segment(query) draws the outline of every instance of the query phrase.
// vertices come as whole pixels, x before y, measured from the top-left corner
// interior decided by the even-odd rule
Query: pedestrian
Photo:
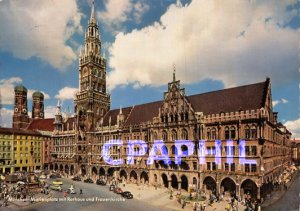
[[[184,199],[182,206],[182,208],[183,210],[186,205],[186,201]]]
[[[83,192],[81,188],[80,190],[80,194],[83,194]]]
[[[67,192],[65,190],[63,196],[64,194],[64,198],[68,197],[67,196]]]

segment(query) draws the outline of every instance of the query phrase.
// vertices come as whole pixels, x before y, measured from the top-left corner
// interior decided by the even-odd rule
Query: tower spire
[[[176,68],[174,63],[173,65],[173,82],[177,81],[176,80]]]
[[[90,23],[96,23],[95,15],[94,10],[94,0],[92,0],[91,11]]]

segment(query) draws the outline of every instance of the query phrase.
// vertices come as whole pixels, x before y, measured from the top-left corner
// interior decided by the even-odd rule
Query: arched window
[[[227,141],[230,137],[230,134],[229,127],[225,127],[225,138]]]
[[[211,131],[209,127],[207,130],[207,139],[210,140],[211,138]]]
[[[153,139],[156,140],[157,140],[157,132],[154,132],[153,135]]]
[[[230,137],[233,141],[236,137],[236,130],[234,126],[233,125],[230,129]]]
[[[172,132],[172,140],[170,141],[174,141],[177,140],[177,133],[174,129]]]
[[[216,128],[212,128],[211,132],[211,136],[212,140],[216,140],[217,139],[216,132]]]
[[[162,137],[163,141],[167,141],[168,137],[167,136],[167,132],[165,131],[162,132]]]
[[[188,147],[186,145],[182,145],[181,147],[182,155],[184,156],[188,156]]]
[[[172,155],[177,155],[177,149],[174,144],[171,148],[172,152]]]
[[[245,131],[245,138],[248,139],[250,138],[250,127],[247,125],[246,124]]]
[[[252,125],[251,128],[251,136],[250,134],[251,138],[255,139],[256,137],[257,139],[257,129],[255,125]]]
[[[188,140],[188,133],[186,129],[183,129],[182,132],[182,139],[184,140]]]

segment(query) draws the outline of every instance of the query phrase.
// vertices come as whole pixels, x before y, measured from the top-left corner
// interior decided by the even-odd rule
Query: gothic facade
[[[101,43],[99,30],[94,13],[94,6],[92,6],[91,16],[85,36],[85,44],[80,53],[79,62],[79,90],[74,97],[74,116],[62,114],[59,102],[55,117],[50,119],[42,119],[44,112],[33,112],[33,119],[29,121],[25,111],[27,107],[25,100],[25,89],[17,89],[14,119],[14,126],[25,122],[30,130],[36,130],[51,137],[51,147],[47,149],[52,158],[45,167],[49,169],[61,171],[71,175],[80,175],[95,179],[102,177],[109,179],[118,179],[123,182],[142,183],[170,188],[190,190],[204,190],[218,193],[229,192],[241,195],[249,192],[253,197],[262,198],[271,191],[272,182],[279,179],[286,166],[290,165],[291,160],[290,133],[281,123],[277,122],[277,113],[273,111],[272,104],[271,82],[269,78],[259,83],[205,93],[187,96],[185,90],[177,79],[174,70],[172,82],[168,83],[168,88],[161,101],[152,102],[144,104],[117,109],[110,109],[110,96],[106,90],[106,58],[101,53]],[[147,160],[155,140],[163,140],[164,148],[170,158],[170,162],[166,164],[163,160],[155,160],[153,164],[147,166]],[[128,144],[129,140],[144,140],[148,147],[146,154],[134,158],[133,164],[128,162],[128,152],[133,149]],[[113,160],[121,159],[123,163],[119,165],[109,166],[102,155],[103,145],[110,140],[122,140],[123,145],[113,145],[110,149],[110,155]],[[176,164],[174,158],[178,151],[193,150],[191,155],[182,157],[182,164]],[[175,144],[175,140],[191,140],[195,148],[189,149],[185,144],[178,148]],[[37,94],[34,108],[39,109],[43,108],[42,100]],[[241,158],[252,162],[241,162]],[[138,151],[139,147],[135,146],[133,150]]]

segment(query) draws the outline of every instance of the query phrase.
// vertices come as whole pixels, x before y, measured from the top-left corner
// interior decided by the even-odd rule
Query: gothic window
[[[172,132],[172,141],[178,140],[177,139],[177,133],[174,129]]]
[[[255,164],[251,164],[251,172],[256,172],[257,170],[257,165]]]
[[[211,133],[211,138],[212,140],[216,140],[217,136],[216,138],[216,129],[214,128],[212,128]]]
[[[229,164],[227,163],[225,163],[224,167],[226,168],[223,170],[228,171],[229,171]]]
[[[178,114],[175,114],[175,122],[178,122]]]
[[[230,134],[229,127],[225,127],[225,138],[227,141],[230,137]]]
[[[207,139],[210,140],[211,138],[211,131],[209,127],[207,130]]]
[[[207,166],[207,170],[211,170],[211,162],[207,162],[206,165]]]
[[[251,146],[251,152],[253,156],[256,156],[257,154],[257,147],[255,146]]]
[[[157,132],[154,132],[153,135],[153,139],[156,140],[157,140]]]
[[[252,139],[257,138],[257,129],[255,125],[252,125],[251,128],[251,138],[254,138]]]
[[[164,118],[165,117],[161,116],[161,122],[164,122]]]
[[[174,118],[173,120],[173,115],[171,115],[171,122],[173,122]]]
[[[165,131],[162,132],[162,137],[163,141],[167,141],[167,132]]]
[[[236,135],[236,130],[234,126],[233,125],[230,129],[230,137],[233,141],[235,139]]]
[[[184,140],[188,140],[188,133],[186,129],[183,129],[182,132],[182,139]]]
[[[232,163],[230,164],[231,168],[230,168],[233,173],[235,170],[235,163]]]
[[[182,112],[180,115],[180,120],[183,121],[184,119],[184,114]]]
[[[172,151],[172,155],[176,155],[177,153],[177,149],[174,144],[171,148]]]
[[[245,131],[245,138],[248,139],[250,138],[250,127],[247,125],[246,124]]]
[[[188,147],[186,145],[182,145],[181,147],[182,155],[188,156]]]

